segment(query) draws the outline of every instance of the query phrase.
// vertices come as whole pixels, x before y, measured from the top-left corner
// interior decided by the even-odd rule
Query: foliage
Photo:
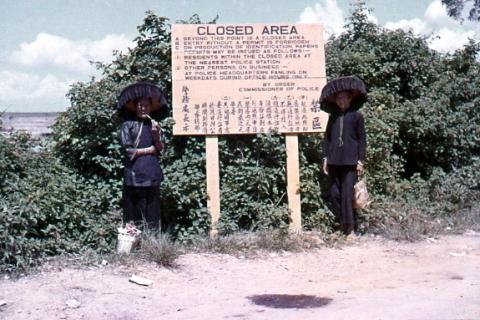
[[[117,178],[120,173],[122,166],[120,154],[120,147],[118,143],[117,123],[111,119],[116,98],[116,93],[120,87],[112,82],[104,80],[97,81],[93,79],[87,83],[76,83],[67,94],[72,104],[66,113],[62,113],[57,119],[53,127],[55,144],[55,153],[68,167],[75,168],[86,177],[99,176],[105,179]]]
[[[54,127],[55,150],[64,163],[86,177],[100,177],[108,181],[119,180],[121,176],[121,155],[117,137],[119,118],[113,115],[115,108],[115,95],[127,84],[141,79],[145,79],[159,84],[170,95],[171,82],[170,49],[170,31],[166,19],[148,12],[143,25],[138,27],[140,35],[135,39],[136,47],[124,55],[118,54],[116,60],[109,65],[98,65],[103,71],[104,77],[98,81],[93,80],[88,83],[79,83],[73,86],[69,94],[72,106],[57,122]],[[283,137],[273,136],[233,138],[227,137],[221,139],[222,179],[222,210],[228,213],[223,215],[218,227],[226,233],[242,229],[255,230],[284,225],[288,222],[285,193]],[[168,116],[160,121],[169,138],[167,142],[168,148],[161,160],[166,179],[161,188],[162,200],[162,212],[164,223],[178,239],[186,239],[196,234],[206,234],[210,226],[210,219],[206,206],[205,163],[205,146],[203,137],[172,137],[172,119]],[[258,160],[266,158],[270,151],[275,153],[275,160],[270,159],[263,163]],[[198,16],[193,16],[187,23],[200,23]],[[244,158],[238,158],[239,153],[245,154]],[[242,166],[245,170],[238,170],[238,165]],[[272,210],[277,213],[272,215]]]
[[[368,146],[366,166],[371,192],[378,198],[394,198],[406,191],[398,189],[398,184],[419,174],[426,182],[438,167],[447,174],[460,167],[472,165],[472,156],[479,154],[478,76],[479,63],[475,58],[479,51],[478,44],[473,42],[453,55],[442,55],[430,49],[425,39],[408,32],[384,30],[368,20],[364,5],[358,4],[348,21],[346,32],[328,41],[326,46],[327,74],[329,78],[355,73],[365,81],[369,90],[369,101],[362,110],[366,119]],[[115,96],[124,85],[140,79],[147,79],[159,84],[170,95],[171,86],[170,45],[170,30],[166,19],[148,12],[136,39],[136,46],[126,54],[119,54],[110,65],[100,65],[105,76],[98,81],[75,85],[70,92],[72,107],[55,126],[56,149],[65,162],[83,176],[95,176],[109,180],[120,180],[121,157],[117,140],[118,121],[111,121],[115,106]],[[285,227],[288,223],[288,215],[286,194],[284,138],[278,134],[249,136],[224,136],[220,138],[221,202],[222,214],[218,227],[221,233],[227,234],[241,230],[251,231]],[[206,205],[205,164],[204,137],[171,137],[172,122],[169,115],[161,121],[167,133],[169,148],[161,160],[167,178],[162,186],[164,225],[169,228],[177,239],[186,240],[198,233],[205,234],[209,231],[210,221]],[[336,225],[326,199],[327,182],[321,171],[323,135],[307,135],[300,138],[301,181],[303,222],[306,229],[331,230]],[[199,17],[195,16],[183,23],[201,23]]]
[[[370,224],[371,230],[381,232],[392,239],[415,240],[423,236],[437,234],[447,229],[464,228],[474,228],[480,224],[480,216],[478,212],[478,202],[480,198],[480,158],[474,158],[472,164],[446,173],[440,168],[436,168],[428,180],[423,179],[417,174],[408,181],[399,181],[395,187],[397,191],[395,197],[380,196],[370,209],[362,212],[364,221]]]
[[[222,164],[220,172],[221,177],[221,211],[230,213],[222,216],[219,227],[223,232],[228,233],[241,230],[261,230],[288,225],[288,214],[285,204],[285,192],[286,188],[285,175],[285,159],[284,148],[285,142],[283,137],[276,135],[259,135],[255,137],[223,138],[219,145],[220,157]]]
[[[430,49],[424,39],[416,37],[411,32],[383,30],[368,21],[365,12],[357,9],[352,15],[347,32],[332,40],[327,47],[327,74],[334,77],[345,74],[356,74],[363,78],[369,89],[369,102],[363,107],[366,123],[368,148],[367,153],[367,173],[370,189],[374,195],[375,200],[371,210],[362,212],[362,221],[372,229],[382,230],[396,238],[413,239],[421,235],[443,230],[445,220],[461,221],[464,208],[469,208],[479,196],[478,186],[468,182],[462,170],[468,170],[472,176],[478,166],[476,158],[480,153],[480,131],[479,92],[480,84],[478,76],[480,64],[478,60],[479,44],[472,41],[462,49],[450,55],[442,55]],[[440,191],[443,196],[432,197]],[[463,194],[462,201],[455,200]]]
[[[381,174],[374,178],[374,186],[388,187],[379,181],[386,178],[391,180],[404,174],[407,178],[418,171],[424,177],[428,177],[434,167],[439,166],[448,172],[456,167],[470,164],[472,155],[479,155],[479,137],[478,133],[479,115],[478,106],[479,84],[478,74],[480,65],[476,57],[479,52],[479,45],[472,41],[463,49],[452,55],[443,56],[430,49],[424,39],[416,37],[411,33],[398,30],[394,31],[381,30],[366,19],[366,15],[356,12],[348,26],[350,30],[333,40],[327,48],[328,74],[333,77],[344,74],[356,74],[365,80],[370,92],[370,100],[364,108],[369,145],[367,162],[376,166],[376,170],[368,172]],[[386,187],[377,191],[387,191]]]
[[[361,221],[371,230],[391,230],[394,237],[412,238],[416,235],[440,230],[443,225],[433,223],[438,219],[453,224],[479,197],[480,110],[479,45],[473,41],[453,54],[442,55],[429,48],[427,41],[408,32],[384,30],[368,20],[365,8],[359,3],[347,22],[346,32],[326,42],[327,75],[329,79],[342,75],[355,74],[364,80],[369,90],[369,100],[361,110],[366,120],[367,144],[366,175],[374,201],[370,209],[361,212]],[[114,243],[113,230],[119,216],[110,214],[119,210],[122,158],[118,141],[118,128],[122,116],[116,113],[116,100],[121,88],[138,80],[147,80],[159,84],[171,97],[170,27],[167,19],[148,11],[133,47],[126,53],[117,53],[111,64],[96,63],[103,74],[101,78],[74,84],[69,93],[71,107],[60,116],[54,127],[54,155],[49,150],[35,154],[27,138],[0,139],[0,227],[2,263],[7,268],[27,266],[43,255],[77,251],[89,248],[108,250]],[[262,135],[222,136],[219,140],[221,181],[221,218],[217,226],[221,234],[227,236],[238,231],[253,231],[286,230],[289,221],[286,194],[284,137],[277,134]],[[156,115],[166,133],[168,147],[160,161],[166,178],[161,187],[163,224],[178,241],[189,242],[208,233],[211,224],[207,208],[204,137],[172,136],[172,114]],[[321,169],[323,134],[300,136],[301,194],[304,229],[332,232],[336,225],[327,200],[327,180]],[[199,16],[193,16],[187,23],[200,23]]]
[[[114,189],[103,181],[84,178],[63,165],[48,152],[48,147],[31,140],[27,135],[17,135],[8,139],[0,135],[0,164],[2,176],[0,187],[0,272],[27,268],[35,264],[43,257],[62,253],[77,252],[93,247],[99,252],[111,250],[115,236],[113,229],[116,217],[118,187]]]
[[[463,15],[464,17],[464,10],[467,9],[468,11],[468,20],[479,22],[480,20],[480,0],[442,0],[442,4],[446,6],[447,8],[448,15],[454,18],[463,22],[464,20]]]

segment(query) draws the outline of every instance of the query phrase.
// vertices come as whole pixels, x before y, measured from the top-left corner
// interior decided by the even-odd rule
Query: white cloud
[[[96,70],[88,61],[94,61],[111,62],[113,50],[125,51],[132,43],[123,35],[108,35],[101,40],[97,41],[86,40],[80,41],[75,41],[62,37],[45,33],[40,33],[33,42],[27,43],[22,43],[19,48],[11,54],[10,61],[21,66],[58,69],[67,72],[73,72],[79,74],[88,75]]]
[[[411,20],[407,20],[403,19],[402,20],[395,22],[387,22],[384,27],[387,29],[391,30],[400,29],[408,31],[406,30],[411,30],[416,34],[424,34],[429,32],[427,24],[423,21],[417,18]]]
[[[336,0],[324,0],[322,2],[314,4],[314,8],[309,6],[304,9],[300,16],[300,23],[322,23],[327,37],[333,34],[338,34],[343,31],[343,27],[345,23],[343,12],[338,5]]]
[[[344,27],[345,23],[345,19],[343,11],[339,6],[336,0],[321,0],[320,2],[316,3],[313,7],[309,6],[304,9],[300,16],[299,23],[322,23],[324,27],[326,37],[333,35],[337,35],[345,31]],[[367,11],[367,19],[373,23],[378,24],[378,19],[374,15]]]
[[[73,81],[59,79],[56,75],[49,74],[42,76],[35,74],[14,71],[4,70],[0,72],[0,112],[5,111],[18,111],[22,112],[33,111],[54,111],[63,110],[69,105],[68,101],[65,97],[70,85]]]
[[[467,43],[469,38],[473,38],[480,40],[479,32],[480,26],[470,22],[461,23],[448,16],[446,9],[441,3],[441,0],[433,0],[426,10],[422,19],[402,20],[395,22],[387,22],[384,27],[391,30],[398,29],[409,30],[418,35],[424,35],[429,37],[429,44],[431,48],[441,52],[452,52],[460,48]]]
[[[379,23],[377,18],[370,12],[367,11],[367,20],[375,24],[378,24]]]
[[[453,27],[459,23],[449,16],[446,9],[442,4],[440,0],[433,0],[427,8],[424,14],[425,19],[428,23],[434,27],[442,26],[449,27]]]
[[[129,40],[123,35],[107,35],[105,38],[99,41],[92,42],[88,52],[90,56],[94,58],[90,60],[106,62],[110,62],[113,57],[113,50],[126,52],[128,47],[132,47],[134,43]]]
[[[446,28],[442,28],[435,32],[436,36],[431,38],[429,42],[430,47],[438,51],[447,52],[452,52],[458,49],[467,44],[470,38],[475,38],[475,32],[471,30],[472,31],[463,31],[453,30]]]
[[[409,30],[418,35],[427,36],[431,48],[442,52],[451,52],[460,48],[467,43],[469,38],[473,38],[480,42],[480,24],[466,21],[463,24],[448,16],[446,8],[442,5],[441,0],[432,0],[426,10],[422,18],[416,18],[409,20],[392,21],[385,23],[384,28],[392,30],[398,29]],[[301,14],[299,23],[322,23],[325,29],[325,33],[327,37],[333,34],[338,34],[344,31],[345,20],[343,11],[338,5],[336,0],[321,0],[313,6],[306,7]],[[368,19],[378,25],[378,19],[370,13],[368,13]]]
[[[55,111],[64,110],[70,103],[65,97],[71,83],[86,80],[91,76],[97,74],[95,67],[91,65],[89,61],[101,61],[106,63],[111,62],[114,50],[125,51],[134,44],[123,35],[107,35],[103,39],[96,41],[87,40],[77,41],[62,37],[45,33],[39,33],[33,42],[22,43],[19,48],[11,53],[8,58],[9,63],[2,71],[0,68],[0,112],[4,110],[11,111]]]

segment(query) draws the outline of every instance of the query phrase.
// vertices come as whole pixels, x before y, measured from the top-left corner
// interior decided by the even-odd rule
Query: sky
[[[107,63],[112,60],[114,50],[125,51],[134,45],[132,41],[137,35],[136,27],[141,24],[147,10],[169,18],[171,22],[187,18],[197,13],[204,22],[219,16],[218,23],[322,23],[328,35],[341,33],[351,9],[350,0],[156,0],[0,0],[0,112],[37,112],[64,111],[70,105],[65,96],[72,83],[89,80],[93,76],[100,76],[90,61],[101,61]],[[372,9],[370,19],[388,29],[410,29],[417,34],[429,36],[429,44],[432,48],[445,53],[461,48],[471,37],[480,42],[480,23],[466,22],[462,24],[447,16],[445,8],[441,4],[441,0],[366,0],[367,7]]]

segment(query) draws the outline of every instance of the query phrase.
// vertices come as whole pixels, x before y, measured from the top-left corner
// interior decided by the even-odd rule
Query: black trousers
[[[332,203],[334,213],[338,219],[341,225],[343,231],[347,234],[351,233],[354,229],[355,225],[355,219],[352,202],[353,200],[354,185],[357,180],[357,173],[356,166],[348,166],[328,165],[328,173],[330,181],[330,199]]]
[[[137,226],[144,225],[149,229],[158,230],[160,223],[160,197],[159,186],[145,187],[139,187],[125,186],[124,184],[123,193],[123,217],[125,222],[129,221],[133,221]]]

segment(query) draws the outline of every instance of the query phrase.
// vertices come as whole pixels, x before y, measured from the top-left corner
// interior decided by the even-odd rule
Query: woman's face
[[[350,107],[351,103],[353,97],[351,93],[347,91],[342,91],[338,93],[337,93],[335,97],[335,102],[336,104],[342,112],[346,111]]]
[[[149,115],[151,111],[151,100],[148,98],[141,98],[136,101],[136,116],[143,119],[146,118],[146,115]]]

